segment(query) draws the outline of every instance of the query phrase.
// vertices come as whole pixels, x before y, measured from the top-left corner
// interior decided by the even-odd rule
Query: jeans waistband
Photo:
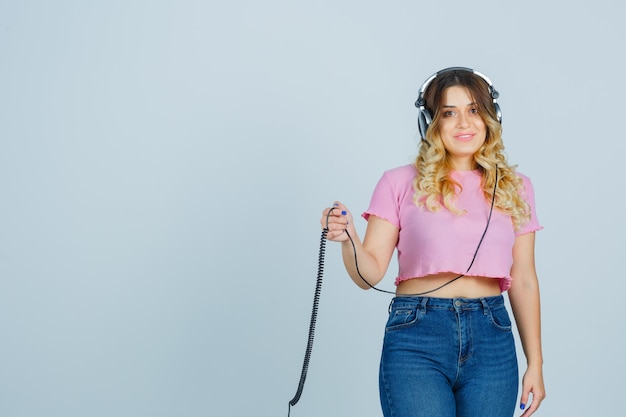
[[[418,296],[398,296],[393,298],[389,306],[389,311],[400,308],[411,308],[420,307],[423,309],[429,309],[433,310],[437,309],[456,310],[476,310],[494,308],[505,304],[503,295],[494,296],[477,298],[442,298]]]

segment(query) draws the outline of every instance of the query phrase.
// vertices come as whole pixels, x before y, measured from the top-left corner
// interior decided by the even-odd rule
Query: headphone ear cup
[[[497,118],[498,122],[502,123],[502,113],[499,104],[496,102],[494,102],[494,108]]]
[[[426,133],[429,127],[432,122],[432,118],[429,111],[425,108],[421,108],[418,115],[418,125],[420,134],[422,139],[426,140]]]

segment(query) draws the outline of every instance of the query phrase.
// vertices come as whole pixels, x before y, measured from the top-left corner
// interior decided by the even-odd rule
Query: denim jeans
[[[389,318],[386,325],[379,374],[380,398],[384,417],[512,417],[517,403],[518,379],[518,367],[510,318],[505,306],[503,296],[474,299],[457,298],[453,299],[422,297],[394,297],[389,309]]]

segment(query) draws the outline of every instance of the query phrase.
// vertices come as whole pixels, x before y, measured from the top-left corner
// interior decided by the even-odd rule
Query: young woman
[[[393,253],[397,250],[399,270],[384,337],[380,366],[380,398],[385,417],[513,417],[518,395],[518,368],[511,322],[501,294],[507,290],[528,365],[523,378],[520,407],[528,417],[536,411],[545,396],[542,369],[539,290],[534,258],[534,232],[541,229],[535,213],[533,188],[529,179],[507,163],[504,152],[498,94],[487,77],[469,68],[455,67],[437,72],[423,84],[417,102],[422,140],[415,163],[386,171],[375,188],[369,208],[362,215],[369,222],[363,240],[356,233],[352,214],[340,201],[323,211],[321,222],[329,240],[341,242],[344,263],[350,276],[359,287],[366,289],[376,285],[384,276]]]

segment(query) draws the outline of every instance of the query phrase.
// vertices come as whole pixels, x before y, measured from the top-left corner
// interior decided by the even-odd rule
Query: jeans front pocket
[[[388,332],[397,330],[409,327],[415,325],[417,322],[419,317],[418,308],[417,306],[410,306],[405,307],[401,307],[393,308],[390,312],[388,320],[385,327],[385,331]]]
[[[507,309],[504,305],[499,305],[489,308],[490,316],[492,325],[496,328],[503,331],[511,331],[512,325]]]

